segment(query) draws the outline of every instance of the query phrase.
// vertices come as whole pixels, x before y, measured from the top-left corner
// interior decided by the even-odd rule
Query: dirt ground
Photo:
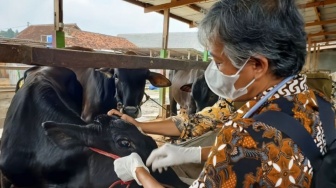
[[[159,117],[161,106],[159,103],[159,90],[151,90],[147,89],[146,88],[145,93],[150,96],[150,99],[145,102],[141,107],[142,112],[142,116],[141,117],[136,119],[136,120],[141,122],[150,121],[157,121],[162,119]],[[159,135],[155,135],[151,134],[150,136],[156,141],[159,146],[165,143],[165,137]],[[169,103],[168,92],[167,90],[166,101],[166,103]]]
[[[14,95],[14,90],[12,85],[11,87],[8,79],[0,78],[0,137],[2,133],[2,130],[4,122],[8,107],[9,107],[11,100]]]

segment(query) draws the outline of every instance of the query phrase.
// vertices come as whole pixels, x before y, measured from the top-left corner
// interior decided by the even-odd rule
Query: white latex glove
[[[152,165],[152,169],[154,172],[157,168],[161,174],[162,170],[163,169],[167,169],[167,167],[177,165],[189,163],[201,163],[201,147],[183,147],[170,144],[166,144],[152,151],[146,162],[147,167],[148,166]]]
[[[119,158],[114,161],[114,170],[119,178],[124,182],[129,181],[134,179],[139,185],[142,185],[137,178],[136,175],[135,171],[137,167],[142,167],[144,168],[149,172],[148,168],[145,166],[140,156],[136,153],[133,153],[128,156],[123,157]]]

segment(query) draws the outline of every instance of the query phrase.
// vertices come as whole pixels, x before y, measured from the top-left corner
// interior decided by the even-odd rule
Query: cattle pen
[[[177,70],[200,69],[205,69],[208,63],[207,62],[187,60],[169,59],[157,58],[142,56],[123,55],[104,52],[91,52],[43,47],[31,45],[4,42],[0,43],[0,68],[2,75],[0,86],[0,108],[1,112],[0,121],[0,134],[1,132],[8,107],[15,92],[15,85],[19,78],[23,76],[23,71],[34,65],[46,66],[69,67],[93,68],[100,67],[125,68],[132,68],[136,69],[140,68]],[[145,91],[150,97],[141,107],[143,116],[138,119],[141,121],[160,119],[159,113],[168,105],[163,106],[160,102],[160,97],[159,90],[149,90],[149,83],[147,83]],[[167,95],[165,95],[164,105],[169,101],[168,95]],[[155,139],[160,141],[162,137],[153,135]]]

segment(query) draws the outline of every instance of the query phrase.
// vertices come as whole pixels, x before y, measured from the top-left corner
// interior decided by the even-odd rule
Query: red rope
[[[95,148],[89,147],[89,149],[95,152],[108,157],[111,158],[116,159],[120,158],[119,156],[115,155],[99,149]],[[132,182],[133,181],[129,181],[125,182],[121,180],[119,180],[115,182],[108,188],[113,188],[115,186],[119,184],[123,185],[127,185],[127,187],[125,188],[129,188],[129,187]]]
[[[112,154],[96,148],[89,147],[89,149],[90,149],[95,152],[106,156],[110,158],[116,159],[121,158],[119,156]]]
[[[132,181],[123,182],[122,180],[119,180],[115,182],[108,188],[113,188],[115,186],[119,184],[122,185],[127,185],[127,187],[125,188],[128,188],[132,182]]]

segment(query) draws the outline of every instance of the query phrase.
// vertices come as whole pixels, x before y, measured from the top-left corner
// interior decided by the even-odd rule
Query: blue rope
[[[286,78],[275,87],[261,99],[243,116],[243,118],[247,118],[251,116],[259,107],[267,101],[270,97],[274,95],[275,91],[276,92],[282,87],[290,80],[293,79],[294,76],[291,76]]]

